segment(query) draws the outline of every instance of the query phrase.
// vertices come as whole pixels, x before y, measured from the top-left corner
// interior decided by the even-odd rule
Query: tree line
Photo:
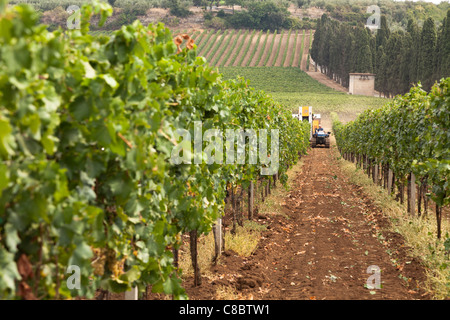
[[[406,93],[411,86],[420,82],[424,90],[430,90],[434,83],[444,77],[450,76],[450,10],[448,10],[447,15],[438,29],[434,20],[429,17],[421,27],[414,19],[409,19],[407,30],[390,31],[385,16],[381,16],[379,28],[374,32],[361,23],[355,27],[330,19],[325,13],[318,22],[311,50],[311,57],[319,67],[320,71],[341,84],[345,87],[349,87],[349,73],[376,73],[375,89],[387,97]]]

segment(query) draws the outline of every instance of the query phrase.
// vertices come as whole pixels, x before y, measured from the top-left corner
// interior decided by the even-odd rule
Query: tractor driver
[[[319,131],[323,131],[323,129],[321,125],[318,126],[320,127],[316,129],[316,133]]]

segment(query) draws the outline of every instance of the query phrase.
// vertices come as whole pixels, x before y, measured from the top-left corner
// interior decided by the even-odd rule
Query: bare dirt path
[[[250,67],[256,66],[258,57],[259,57],[264,47],[264,42],[266,42],[266,47],[268,41],[266,41],[267,35],[267,33],[263,32],[261,35],[260,41],[256,51],[249,65]]]
[[[319,71],[315,71],[314,64],[310,58],[310,62],[309,71],[306,70],[307,61],[310,47],[309,49],[311,39],[314,35],[313,30],[309,30],[305,35],[303,52],[300,63],[300,68],[304,71],[310,76],[314,79],[327,86],[338,91],[344,92],[348,92],[348,89],[331,79],[324,74]],[[295,67],[295,60],[294,65]]]
[[[280,45],[281,39],[282,41],[281,36],[283,35],[279,34],[276,34],[275,36],[275,40],[273,48],[269,59],[267,63],[267,66],[273,66],[275,57],[278,51]]]
[[[247,35],[245,33],[241,33],[237,41],[236,45],[233,50],[230,56],[229,57],[228,61],[225,61],[224,66],[230,66],[234,59],[236,55],[237,54],[241,51],[245,43],[245,41],[244,41]]]
[[[238,66],[240,61],[244,54],[247,54],[247,52],[245,52],[245,50],[249,41],[251,41],[252,37],[253,36],[251,32],[248,32],[248,33],[244,39],[243,39],[241,44],[239,48],[239,50],[237,54],[237,58],[235,60],[232,65],[234,66]]]
[[[296,40],[296,35],[295,31],[291,33],[289,41],[289,45],[288,45],[286,58],[283,65],[285,67],[291,67],[291,63],[292,57],[295,53],[295,47],[294,47],[296,43],[295,38]]]
[[[301,64],[300,66],[301,70],[306,71],[306,65],[308,57],[309,51],[310,42],[311,36],[311,32],[310,30],[306,32],[305,37],[303,51],[301,60]]]
[[[300,54],[301,50],[304,40],[303,34],[303,30],[299,30],[299,32],[297,40],[297,45],[296,47],[294,61],[292,67],[299,67],[301,59],[301,55]]]
[[[200,32],[194,39],[195,43],[197,45],[198,49],[202,43],[203,42],[204,42],[207,35],[207,30],[204,30]]]
[[[198,55],[201,56],[206,56],[204,55],[208,53],[206,52],[205,51],[207,50],[211,43],[215,41],[216,36],[214,33],[210,38],[209,35],[210,34],[206,35],[205,36],[206,40],[202,40],[201,44],[199,44],[199,48]],[[208,36],[209,38],[208,40]]]
[[[278,56],[274,64],[274,66],[278,66],[276,67],[282,66],[283,59],[286,48],[287,44],[288,46],[289,36],[288,38],[289,34],[286,32],[285,32],[280,40],[281,41],[280,46],[280,48]]]
[[[216,40],[221,42],[218,48],[212,53],[210,53],[210,58],[208,58],[208,60],[211,64],[212,63],[218,58],[218,56],[223,48],[227,43],[229,38],[230,38],[230,31],[225,35],[222,34],[221,36]]]
[[[228,49],[227,47],[218,61],[217,64],[217,66],[222,66],[226,61],[223,60],[227,57],[227,56],[232,47],[233,44],[236,38],[237,37],[241,35],[238,35],[238,31],[236,30],[237,31],[233,34],[231,39],[228,45]]]
[[[344,92],[348,92],[348,89],[344,87],[338,83],[333,80],[329,78],[324,74],[319,71],[314,71],[314,67],[312,63],[310,66],[310,71],[305,71],[306,73],[314,79],[327,86],[336,90]]]
[[[213,34],[213,42],[207,52],[205,51],[203,54],[203,56],[209,61],[207,62],[212,62],[212,56],[214,55],[218,48],[217,46],[221,46],[223,43],[224,35],[228,34],[227,31],[221,32],[222,31],[218,31],[214,36]]]
[[[265,66],[265,61],[267,58],[267,56],[271,54],[271,52],[270,50],[274,35],[273,33],[269,33],[264,52],[258,64],[258,66]]]
[[[260,45],[263,35],[261,32],[261,37],[259,32],[255,32],[255,33],[251,40],[251,44],[247,53],[245,57],[242,62],[242,65],[240,66],[246,66],[249,60],[253,58],[251,55],[254,53],[255,46],[259,46]]]
[[[285,197],[277,200],[282,206],[284,215],[276,214],[257,215],[257,222],[266,224],[267,228],[263,233],[256,252],[248,258],[242,258],[232,251],[226,251],[217,265],[211,268],[214,277],[204,277],[202,287],[192,288],[192,280],[188,280],[184,285],[191,299],[214,299],[217,286],[226,286],[238,292],[243,299],[297,300],[346,299],[428,299],[420,285],[425,278],[425,272],[418,259],[408,256],[403,238],[398,234],[387,230],[389,221],[363,192],[361,187],[352,184],[342,172],[339,166],[336,153],[333,149],[317,148],[311,150],[303,159],[302,172],[298,173]],[[366,272],[369,266],[377,266],[380,271],[381,289],[367,289],[367,279],[374,274]]]

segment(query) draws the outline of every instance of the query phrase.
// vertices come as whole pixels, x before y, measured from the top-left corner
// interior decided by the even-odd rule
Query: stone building
[[[349,76],[350,77],[349,82],[349,94],[357,95],[374,96],[375,92],[374,85],[375,87],[375,74],[369,73],[350,73]]]

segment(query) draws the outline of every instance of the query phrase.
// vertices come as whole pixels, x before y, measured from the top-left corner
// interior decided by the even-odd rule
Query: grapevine
[[[448,205],[450,201],[449,179],[450,175],[450,138],[448,134],[448,129],[450,125],[450,78],[445,78],[433,86],[430,92],[423,91],[420,85],[412,88],[407,94],[397,97],[380,109],[365,111],[354,121],[344,125],[338,121],[334,122],[333,126],[338,147],[342,154],[363,158],[373,165],[381,165],[392,170],[397,181],[397,185],[402,193],[404,184],[408,180],[410,185],[411,173],[415,176],[420,185],[426,189],[431,188],[429,195],[436,205],[436,210],[438,225],[438,238],[441,234],[440,225],[440,217],[441,208]]]
[[[89,21],[93,15],[101,15],[100,24],[113,13],[110,6],[96,1],[82,8],[81,30],[49,32],[44,25],[37,25],[37,15],[29,5],[6,7],[4,0],[0,0],[0,196],[0,298],[40,299],[69,298],[80,296],[93,298],[97,288],[119,293],[137,286],[142,293],[149,284],[154,292],[162,292],[186,299],[172,251],[180,246],[180,235],[187,232],[208,233],[218,217],[222,216],[227,185],[244,185],[260,177],[261,162],[254,164],[174,164],[170,162],[172,149],[181,142],[176,135],[177,128],[193,132],[196,120],[203,122],[203,129],[279,129],[280,180],[284,182],[287,168],[298,160],[298,153],[304,153],[308,145],[309,125],[295,120],[289,112],[265,93],[250,88],[244,79],[226,81],[197,54],[191,39],[187,46],[180,46],[181,37],[174,42],[172,33],[162,24],[143,26],[138,20],[107,36],[95,37],[89,34]],[[66,284],[68,266],[78,266],[81,272],[81,288],[69,288]]]

